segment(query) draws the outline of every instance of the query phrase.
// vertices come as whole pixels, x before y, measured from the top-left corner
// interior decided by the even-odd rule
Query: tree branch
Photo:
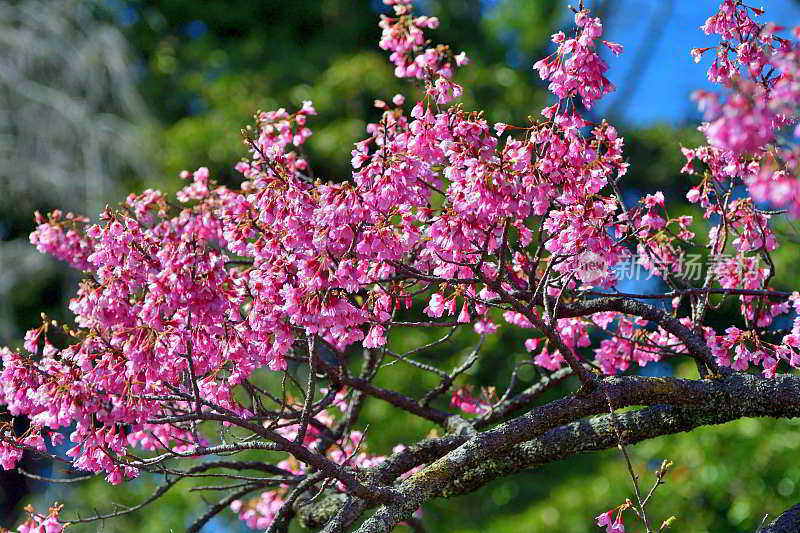
[[[797,504],[780,515],[773,521],[764,528],[760,529],[758,533],[795,533],[800,530],[800,504]]]
[[[729,369],[721,368],[712,355],[702,335],[684,326],[678,319],[651,305],[635,300],[618,297],[602,297],[589,300],[562,304],[559,309],[557,318],[568,318],[587,315],[605,311],[615,311],[641,317],[658,324],[665,330],[680,339],[692,355],[701,360],[709,369],[718,374],[730,373]]]
[[[596,390],[591,393],[557,400],[493,429],[477,435],[403,482],[398,489],[399,496],[393,503],[383,506],[359,528],[358,533],[388,532],[399,522],[411,515],[420,505],[443,492],[453,480],[522,442],[536,438],[561,425],[576,419],[601,412],[608,404],[603,390]],[[692,407],[704,409],[707,416],[698,418],[697,425],[717,423],[710,413],[718,412],[729,420],[746,416],[764,416],[791,417],[800,416],[800,378],[793,376],[782,376],[769,380],[747,374],[734,374],[721,379],[709,380],[690,380],[638,377],[606,378],[602,386],[615,406],[670,404],[674,406]],[[612,442],[616,446],[616,436],[610,431]]]

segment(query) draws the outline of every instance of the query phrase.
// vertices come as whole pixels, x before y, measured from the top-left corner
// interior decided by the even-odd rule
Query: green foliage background
[[[377,2],[353,2],[349,0],[298,0],[290,2],[196,2],[185,0],[117,0],[110,5],[110,15],[123,28],[134,49],[139,89],[157,122],[151,157],[160,171],[152,175],[118,176],[133,188],[177,189],[179,170],[207,166],[221,182],[236,184],[233,165],[245,152],[239,132],[257,110],[299,106],[302,100],[313,99],[319,114],[310,122],[315,132],[307,148],[317,176],[347,179],[352,142],[363,138],[366,124],[378,116],[372,102],[402,92],[409,96],[418,89],[395,79],[384,52],[378,49]],[[643,443],[629,449],[644,486],[652,482],[652,472],[665,457],[676,464],[650,510],[656,522],[677,514],[676,531],[755,531],[765,512],[773,515],[798,501],[800,468],[795,459],[800,443],[797,421],[744,420]],[[546,54],[549,36],[564,19],[562,2],[500,0],[491,4],[474,0],[429,0],[421,3],[426,14],[439,16],[443,23],[434,38],[467,52],[474,63],[459,78],[469,88],[463,100],[467,109],[484,109],[490,121],[523,124],[545,104],[547,95],[529,67],[533,59]],[[617,450],[578,457],[497,482],[474,494],[426,505],[423,520],[428,531],[509,533],[547,531],[583,532],[600,531],[591,518],[633,496],[629,477]],[[678,205],[690,184],[678,171],[683,163],[678,144],[693,145],[701,142],[696,131],[657,125],[642,130],[622,127],[632,168],[625,182],[632,197],[661,188],[667,194],[672,215],[686,213],[702,221],[699,211]],[[131,505],[150,494],[158,480],[147,476],[112,490],[102,479],[43,492],[43,485],[34,482],[32,500],[42,506],[55,498],[66,502],[66,517],[111,509],[111,501]],[[194,482],[187,482],[153,506],[129,516],[71,531],[182,531],[206,506],[197,494],[186,491]],[[422,438],[436,428],[413,417],[396,413],[385,404],[373,400],[365,411],[371,452],[387,454],[395,443]],[[502,386],[515,362],[528,359],[521,336],[506,332],[490,339],[479,362],[464,383]],[[41,309],[53,311],[66,299],[60,292],[53,296],[53,282],[33,280],[15,290],[14,308],[23,326],[31,326]],[[418,395],[432,385],[398,364],[384,371],[382,383]],[[776,261],[784,277],[776,280],[776,287],[789,288],[793,280],[787,253],[777,252]],[[208,531],[243,531],[243,526],[228,512],[208,527]],[[395,339],[396,344],[417,344],[438,333],[431,331]],[[462,353],[457,349],[430,355],[432,361],[454,363]],[[717,316],[718,325],[727,326],[734,320],[734,308],[724,308]],[[667,370],[693,377],[691,365]],[[509,50],[523,59],[518,67],[509,65]],[[523,376],[523,386],[537,378],[532,371]],[[17,235],[31,228],[14,222]],[[575,388],[575,383],[567,382],[558,393]],[[631,531],[644,530],[634,523]]]

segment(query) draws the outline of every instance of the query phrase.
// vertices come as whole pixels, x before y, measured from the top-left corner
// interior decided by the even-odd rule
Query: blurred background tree
[[[412,98],[419,90],[395,79],[385,53],[377,48],[377,15],[385,9],[378,0],[297,0],[290,2],[194,2],[187,0],[13,0],[0,3],[0,149],[0,334],[0,344],[18,345],[25,330],[39,320],[39,311],[66,320],[65,301],[76,278],[26,244],[34,210],[66,209],[94,215],[132,188],[178,189],[178,171],[207,165],[218,180],[234,187],[239,179],[233,167],[244,153],[239,131],[258,109],[294,108],[310,98],[320,113],[310,122],[315,134],[306,148],[316,176],[337,180],[348,178],[351,143],[364,137],[366,124],[379,117],[372,103],[401,92]],[[698,145],[702,139],[690,125],[698,118],[687,101],[688,89],[704,85],[704,69],[691,63],[687,49],[705,42],[697,30],[714,6],[685,0],[606,0],[586,3],[606,17],[610,38],[627,46],[622,58],[607,58],[620,92],[594,113],[595,119],[608,115],[624,133],[630,164],[626,198],[662,189],[673,203],[682,200],[690,182],[678,172],[683,163],[679,145]],[[797,503],[800,469],[791,461],[800,444],[797,422],[746,420],[637,445],[630,454],[644,482],[664,457],[675,461],[676,469],[656,501],[655,516],[679,515],[681,531],[754,531],[764,516]],[[523,124],[545,104],[547,95],[530,64],[550,52],[550,34],[568,23],[567,3],[532,0],[419,0],[421,10],[442,20],[435,39],[467,52],[473,63],[459,78],[468,89],[462,100],[466,109],[484,109],[489,121]],[[630,496],[630,481],[617,454],[607,451],[498,481],[475,494],[426,506],[424,521],[429,531],[599,531],[590,518]],[[12,526],[24,502],[68,501],[69,509],[85,515],[108,509],[112,501],[130,505],[149,495],[158,480],[145,476],[111,492],[103,479],[56,488],[9,473],[0,482],[0,525]],[[185,487],[169,494],[152,509],[102,524],[105,531],[181,531],[206,505]],[[529,359],[519,339],[508,335],[493,339],[469,378],[474,385],[505,385],[499,381],[516,362]],[[422,437],[434,428],[396,416],[382,404],[368,404],[371,452],[384,453],[411,431]],[[768,18],[791,22],[800,15],[796,2],[769,2]],[[778,252],[778,288],[788,288],[798,279],[798,268]],[[230,513],[213,520],[207,531],[246,531]],[[409,392],[425,390],[397,365],[390,379],[406,383]],[[644,369],[658,374],[692,372],[664,363]],[[63,475],[50,467],[30,460],[24,468],[47,475]],[[700,212],[668,205],[702,223]],[[721,325],[729,325],[734,314],[722,314]],[[644,280],[636,287],[643,290],[658,280]],[[95,525],[74,531],[96,531]],[[532,370],[521,379],[533,381]]]
[[[111,199],[118,199],[128,186],[136,184],[134,178],[153,175],[158,167],[147,141],[148,133],[159,126],[151,119],[150,107],[141,99],[130,60],[132,53],[126,37],[102,4],[92,1],[68,0],[54,3],[36,0],[0,3],[0,145],[0,268],[0,342],[9,342],[34,321],[41,304],[62,303],[61,290],[51,267],[27,242],[32,225],[32,211],[61,208],[67,211],[98,213]]]

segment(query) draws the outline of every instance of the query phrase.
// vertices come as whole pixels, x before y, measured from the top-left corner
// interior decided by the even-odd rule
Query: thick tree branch
[[[757,533],[795,533],[800,530],[800,504],[797,504],[783,513]]]
[[[487,460],[453,480],[439,496],[448,497],[471,492],[497,478],[510,475],[527,469],[574,456],[578,454],[612,448],[619,443],[610,414],[583,420],[556,428],[535,439],[514,446],[500,454]],[[742,417],[777,416],[773,414],[765,415],[760,407],[741,405],[734,409],[721,411],[716,407],[677,407],[660,405],[615,415],[625,444],[633,444],[655,437],[689,431],[701,426],[727,423]]]
[[[800,377],[782,376],[768,381],[755,376],[737,374],[714,380],[691,380],[629,377],[625,378],[606,378],[600,390],[587,394],[565,398],[535,409],[529,413],[491,430],[477,435],[403,482],[399,488],[399,497],[391,504],[383,506],[360,527],[359,533],[387,532],[412,513],[423,503],[445,491],[451,482],[490,459],[524,441],[536,438],[561,425],[586,416],[599,413],[606,408],[606,392],[614,406],[670,404],[674,406],[693,407],[722,412],[731,420],[744,416],[770,416],[791,417],[800,416]],[[697,425],[715,423],[713,417],[699,419]]]

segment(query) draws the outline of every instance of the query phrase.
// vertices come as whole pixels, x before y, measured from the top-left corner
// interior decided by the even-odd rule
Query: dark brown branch
[[[337,494],[338,499],[334,500],[330,500],[330,503],[335,505],[341,501],[341,505],[338,506],[338,510],[334,510],[335,514],[320,533],[341,533],[363,514],[368,505],[362,500]],[[315,517],[320,525],[325,524],[327,517],[322,513]]]
[[[163,485],[156,488],[152,495],[140,503],[132,507],[127,507],[123,509],[105,514],[99,514],[86,518],[80,518],[68,520],[70,524],[85,523],[89,523],[117,517],[137,511],[148,505],[158,499],[180,480],[178,477],[177,479],[169,480]]]
[[[145,500],[135,506],[105,514],[99,514],[86,518],[81,518],[69,520],[72,523],[88,523],[120,516],[138,511],[159,498],[178,482],[199,473],[212,469],[219,468],[229,468],[237,470],[242,470],[246,469],[263,471],[272,474],[293,476],[291,473],[273,465],[254,461],[232,461],[221,460],[206,462],[192,467],[186,471],[175,473],[175,477],[167,479],[165,484],[157,487],[153,494]]]
[[[17,465],[16,470],[25,477],[39,481],[50,483],[64,484],[75,483],[89,480],[98,476],[98,474],[92,474],[75,477],[61,478],[57,478],[42,476],[27,471]]]
[[[726,373],[727,369],[721,369],[716,362],[704,340],[702,334],[691,330],[685,326],[676,318],[655,307],[645,303],[620,297],[602,297],[594,299],[562,304],[559,310],[558,318],[578,317],[605,311],[615,311],[644,318],[661,326],[664,330],[680,339],[692,355],[699,359],[710,369],[716,373]]]
[[[455,479],[442,491],[441,496],[448,497],[472,492],[495,479],[513,474],[534,467],[575,456],[579,454],[613,448],[618,445],[618,437],[610,414],[580,421],[556,428],[535,439],[519,444],[484,462]],[[626,444],[632,444],[660,436],[690,431],[700,426],[725,423],[741,417],[743,411],[749,416],[764,416],[758,406],[740,406],[744,410],[725,411],[705,406],[693,407],[677,407],[661,405],[623,413],[616,414],[618,426]]]
[[[304,403],[300,418],[300,425],[294,443],[303,444],[308,427],[315,392],[316,382],[316,366],[315,362],[317,358],[315,347],[315,336],[310,336],[307,341],[308,343],[308,377]]]
[[[222,468],[236,470],[252,470],[259,471],[288,478],[297,477],[289,471],[272,464],[259,461],[237,461],[220,460],[216,461],[208,461],[196,466],[185,472],[176,472],[175,475],[190,475],[218,468]]]
[[[427,407],[436,397],[445,393],[452,385],[455,379],[466,371],[477,361],[479,353],[484,341],[485,336],[481,335],[477,345],[466,358],[464,362],[443,378],[438,386],[428,392],[420,402],[422,406]]]
[[[265,533],[271,533],[284,532],[288,529],[288,524],[294,514],[293,505],[301,495],[315,484],[322,480],[324,476],[318,472],[308,477],[299,484],[288,496],[276,514],[272,522],[267,529]]]
[[[227,422],[249,430],[256,434],[274,442],[281,451],[285,451],[291,454],[297,459],[322,472],[328,477],[335,478],[343,483],[357,496],[368,500],[377,499],[390,500],[393,496],[392,491],[387,487],[380,487],[376,486],[366,487],[351,472],[323,456],[312,451],[302,445],[289,440],[275,432],[266,429],[256,424],[251,423],[237,416],[211,413],[203,413],[199,414],[185,415],[170,418],[170,421],[210,421]]]
[[[583,386],[586,390],[590,390],[596,386],[596,378],[590,371],[586,369],[578,359],[576,354],[564,343],[559,334],[555,329],[550,327],[541,319],[532,313],[527,313],[528,320],[540,331],[546,336],[554,348],[558,350],[566,361],[573,372],[580,380]],[[554,319],[558,317],[555,314]]]
[[[446,412],[436,409],[422,406],[412,399],[395,391],[384,389],[376,386],[365,379],[347,376],[336,376],[342,384],[384,401],[411,413],[439,424],[443,425],[450,414]],[[319,359],[319,363],[321,368],[329,375],[335,375],[335,370],[323,360]]]
[[[187,528],[186,533],[198,533],[205,524],[220,512],[229,507],[232,502],[261,487],[260,485],[251,485],[247,487],[223,498],[211,507],[200,517]]]

